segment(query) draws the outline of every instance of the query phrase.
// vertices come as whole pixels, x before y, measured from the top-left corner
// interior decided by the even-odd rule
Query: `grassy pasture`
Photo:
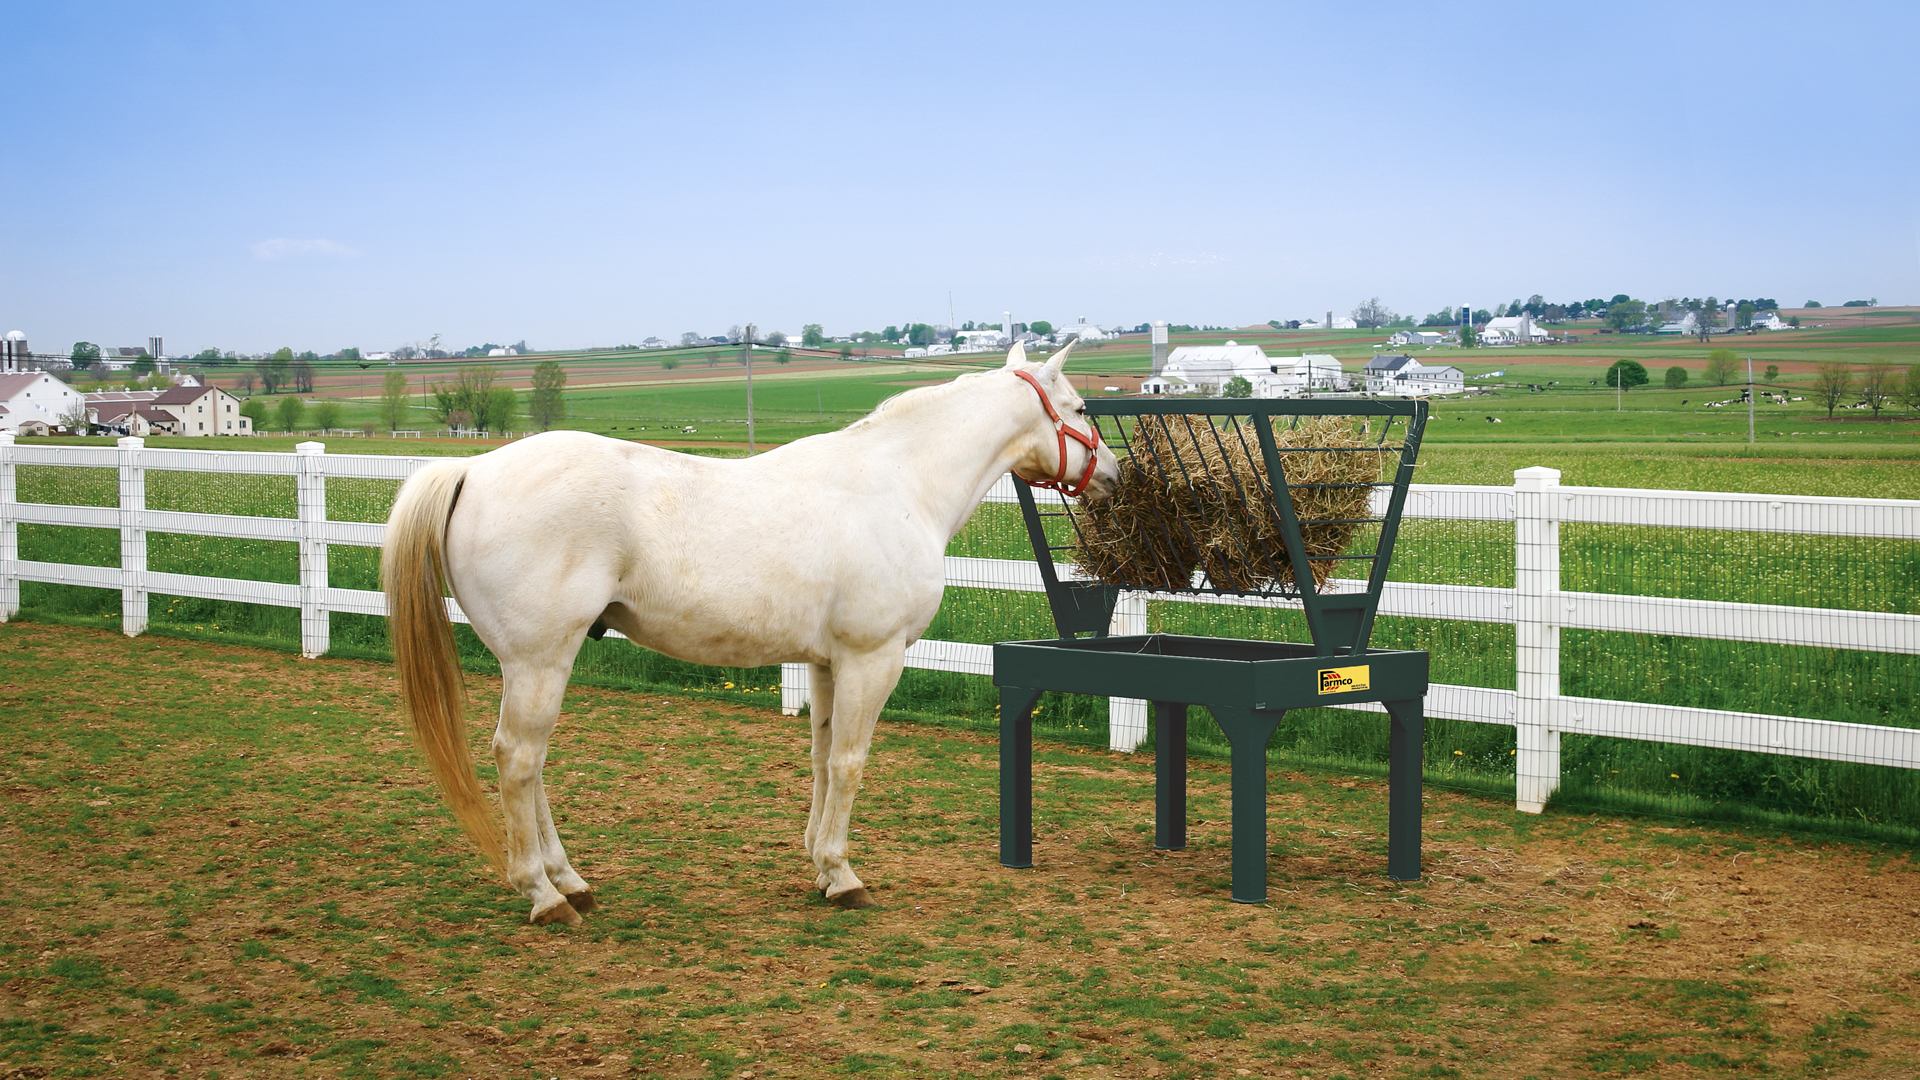
[[[1383,879],[1385,786],[1366,775],[1282,767],[1270,775],[1272,902],[1248,908],[1225,901],[1227,775],[1216,763],[1196,764],[1187,851],[1151,850],[1151,763],[1087,749],[1044,747],[1036,759],[1036,870],[996,865],[993,745],[972,732],[884,723],[856,813],[856,861],[882,905],[839,913],[814,896],[799,836],[808,785],[803,722],[752,707],[576,686],[546,770],[560,829],[605,906],[578,929],[538,928],[453,831],[406,740],[386,666],[19,622],[0,628],[0,725],[16,750],[0,767],[9,807],[0,829],[14,917],[0,927],[0,1069],[10,1076],[746,1076],[1320,1077],[1897,1076],[1920,1070],[1920,875],[1910,850],[1569,814],[1518,815],[1496,801],[1439,791],[1428,794],[1424,881]],[[498,684],[472,676],[473,698],[490,702]]]

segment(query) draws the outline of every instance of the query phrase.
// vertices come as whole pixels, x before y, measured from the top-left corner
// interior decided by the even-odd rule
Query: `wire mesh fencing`
[[[1513,794],[1517,802],[1766,820],[1817,818],[1830,831],[1920,835],[1920,502],[1560,488],[1555,476],[1522,476],[1513,487],[1419,486],[1411,490],[1373,633],[1374,647],[1423,649],[1433,657],[1426,753],[1428,783]],[[0,438],[0,609],[117,626],[138,591],[141,617],[168,633],[249,640],[300,650],[314,632],[302,618],[303,581],[300,480],[283,455],[156,451],[136,486],[143,517],[127,518],[129,470],[113,448],[20,447]],[[1019,507],[1008,483],[989,496],[949,547],[947,596],[888,705],[892,717],[991,726],[998,703],[986,659],[992,642],[1050,637],[1054,631]],[[367,530],[319,547],[329,590],[352,603],[318,610],[327,647],[336,655],[386,655],[385,621],[377,608],[378,533],[409,460],[324,455],[324,523]],[[575,677],[606,685],[707,694],[770,707],[800,705],[793,672],[774,667],[722,669],[685,664],[610,638],[582,648]],[[1141,592],[1121,598],[1125,630],[1303,642],[1309,639],[1299,605],[1283,595],[1225,594],[1175,598]],[[1291,712],[1271,745],[1275,762],[1372,773],[1385,770],[1385,725],[1345,709]],[[1153,749],[1151,732],[1101,698],[1048,695],[1034,721],[1042,738]],[[1190,732],[1197,753],[1225,752],[1224,738],[1196,710]],[[470,667],[493,668],[485,648],[463,625],[456,632]],[[1048,540],[1065,548],[1075,543],[1070,519],[1057,519]]]

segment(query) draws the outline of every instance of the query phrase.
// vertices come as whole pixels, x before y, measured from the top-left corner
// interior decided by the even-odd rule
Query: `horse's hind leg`
[[[579,910],[570,903],[570,895],[582,897],[584,907],[592,907],[591,893],[583,879],[571,868],[555,829],[545,795],[542,771],[569,675],[569,668],[503,663],[503,691],[500,718],[493,741],[506,828],[509,883],[532,902],[532,923],[579,922]]]
[[[814,664],[810,666],[809,709],[811,728],[811,767],[812,789],[810,812],[804,837],[806,851],[811,855],[819,832],[823,807],[829,786],[829,763],[832,743],[835,700],[832,670],[827,665]],[[823,873],[816,881],[823,892],[828,885]]]

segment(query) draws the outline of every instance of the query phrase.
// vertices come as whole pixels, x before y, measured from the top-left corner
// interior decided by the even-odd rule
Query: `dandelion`
[[[735,688],[735,684],[730,681],[724,683],[724,688],[730,690]]]
[[[1670,774],[1670,778],[1674,779],[1678,779],[1680,778],[1679,774]]]
[[[1455,750],[1453,752],[1454,756],[1463,756],[1463,751]]]

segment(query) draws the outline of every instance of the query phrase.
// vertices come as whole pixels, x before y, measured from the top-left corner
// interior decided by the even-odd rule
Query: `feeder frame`
[[[1261,500],[1281,538],[1283,552],[1250,549],[1242,554],[1278,567],[1280,555],[1293,570],[1288,581],[1278,574],[1258,588],[1224,588],[1199,575],[1148,587],[1062,578],[1053,555],[1072,546],[1050,542],[1045,519],[1064,516],[1080,527],[1064,497],[1059,510],[1043,510],[1029,487],[1015,486],[1059,637],[1051,640],[996,643],[993,680],[1000,689],[1001,863],[1014,868],[1032,867],[1031,713],[1041,693],[1051,691],[1138,698],[1152,702],[1156,736],[1156,849],[1180,849],[1186,843],[1186,720],[1190,705],[1206,706],[1230,741],[1232,764],[1232,899],[1252,903],[1266,900],[1266,746],[1288,708],[1380,702],[1390,715],[1388,875],[1407,882],[1420,877],[1420,806],[1428,655],[1423,651],[1371,649],[1369,643],[1428,413],[1425,400],[1309,399],[1096,399],[1086,402],[1090,422],[1113,419],[1115,432],[1101,432],[1116,452],[1138,453],[1124,419],[1191,426],[1195,417],[1218,439],[1212,418],[1225,416],[1238,438],[1243,417],[1256,437],[1267,479],[1232,477],[1236,496]],[[1390,452],[1385,440],[1398,421],[1404,422],[1392,479],[1363,485],[1388,491],[1382,513],[1337,523],[1378,526],[1371,554],[1308,556],[1293,491],[1317,485],[1289,483],[1282,456],[1299,453]],[[1270,596],[1299,600],[1312,644],[1165,634],[1109,635],[1113,610],[1123,590],[1171,600],[1195,593]],[[1381,418],[1380,443],[1373,447],[1279,447],[1273,423],[1321,416]],[[1310,566],[1321,560],[1369,561],[1365,589],[1344,594],[1316,584]]]

